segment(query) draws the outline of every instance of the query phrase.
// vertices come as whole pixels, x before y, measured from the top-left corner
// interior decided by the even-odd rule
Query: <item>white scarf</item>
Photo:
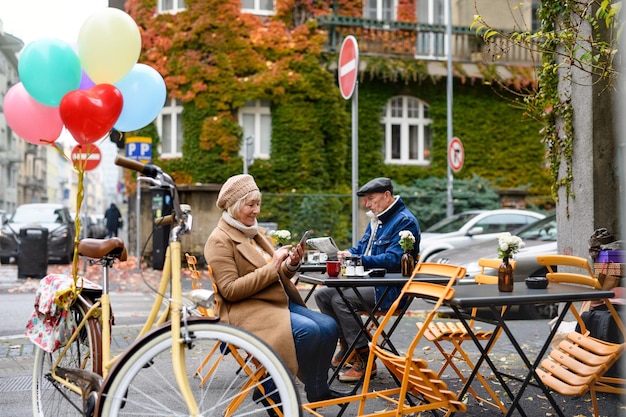
[[[258,223],[255,218],[255,224],[252,226],[247,226],[242,223],[236,219],[235,219],[228,214],[225,210],[222,214],[222,218],[226,223],[242,232],[247,238],[252,238],[258,234]]]
[[[371,250],[376,233],[378,228],[381,223],[376,215],[372,211],[368,211],[366,214],[370,219],[370,226],[371,232],[369,240],[365,251],[364,256],[368,256],[371,254]]]

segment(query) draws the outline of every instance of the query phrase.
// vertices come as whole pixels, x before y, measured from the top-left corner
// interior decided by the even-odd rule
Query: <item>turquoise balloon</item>
[[[82,75],[80,61],[74,49],[67,43],[61,40],[52,38],[47,38],[30,42],[23,50],[18,61],[18,71],[22,84],[31,97],[45,105],[55,107],[59,106],[61,100],[66,93],[79,87]]]

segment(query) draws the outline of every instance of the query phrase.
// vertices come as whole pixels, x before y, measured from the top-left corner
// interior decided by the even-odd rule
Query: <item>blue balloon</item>
[[[59,39],[49,38],[30,42],[23,50],[18,61],[18,71],[22,84],[30,96],[42,104],[56,108],[65,94],[78,88],[82,77],[80,61],[73,48],[67,43]]]
[[[121,92],[124,102],[122,111],[114,127],[116,129],[123,132],[137,130],[151,123],[158,115],[164,106],[166,98],[166,88],[165,83],[161,75],[156,70],[149,66],[144,64],[135,64],[133,68],[124,78],[114,84]]]

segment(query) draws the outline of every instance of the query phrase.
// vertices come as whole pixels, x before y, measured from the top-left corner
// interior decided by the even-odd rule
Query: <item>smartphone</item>
[[[306,249],[306,241],[310,236],[312,233],[312,231],[311,230],[307,230],[303,235],[299,243],[299,245],[302,245],[303,249]]]

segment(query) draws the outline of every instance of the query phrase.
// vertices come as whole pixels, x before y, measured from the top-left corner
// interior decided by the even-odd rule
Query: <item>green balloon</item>
[[[82,75],[80,61],[74,49],[67,43],[58,39],[51,38],[38,40],[30,43],[24,48],[19,59],[18,71],[22,84],[32,98],[45,105],[53,107],[57,107],[65,94],[79,87]]]

